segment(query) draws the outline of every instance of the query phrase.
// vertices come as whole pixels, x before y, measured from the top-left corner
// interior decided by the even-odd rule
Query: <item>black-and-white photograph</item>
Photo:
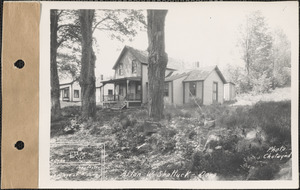
[[[50,180],[55,181],[223,181],[292,181],[292,120],[292,65],[298,64],[292,59],[293,27],[290,22],[292,6],[282,3],[276,4],[256,3],[254,7],[248,3],[233,4],[221,6],[201,3],[191,6],[152,9],[142,5],[140,9],[80,9],[50,9],[50,62],[49,66],[50,74],[51,111],[49,169]]]

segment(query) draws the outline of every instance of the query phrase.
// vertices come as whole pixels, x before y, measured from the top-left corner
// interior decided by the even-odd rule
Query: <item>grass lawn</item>
[[[290,87],[287,87],[283,88],[277,88],[269,93],[261,94],[243,94],[237,95],[237,102],[232,105],[252,105],[260,101],[265,101],[263,102],[270,101],[276,101],[274,102],[282,101],[291,100],[291,89]]]
[[[142,108],[136,109],[128,109],[117,111],[106,109],[97,109],[97,118],[93,121],[81,121],[79,115],[81,109],[77,106],[63,107],[63,116],[60,120],[52,121],[51,126],[51,159],[50,176],[56,180],[173,180],[260,180],[291,179],[291,103],[289,99],[281,101],[261,101],[251,104],[231,104],[203,106],[201,112],[197,106],[165,107],[165,119],[159,122],[149,120],[147,110]],[[105,179],[104,176],[103,165],[99,164],[105,157]],[[103,149],[102,144],[105,144],[105,156]]]

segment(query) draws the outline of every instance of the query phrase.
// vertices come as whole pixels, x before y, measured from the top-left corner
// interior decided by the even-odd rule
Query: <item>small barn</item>
[[[230,81],[231,82],[226,83],[224,86],[224,100],[226,101],[230,101],[235,100],[236,94],[235,85],[234,83]]]

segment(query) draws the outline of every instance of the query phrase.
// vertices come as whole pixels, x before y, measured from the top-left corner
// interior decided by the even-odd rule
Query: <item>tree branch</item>
[[[57,44],[57,48],[65,41],[67,40],[65,38],[61,38],[58,42]]]
[[[62,10],[57,14],[58,18],[64,11]]]
[[[120,30],[119,31],[124,34],[126,35],[126,33],[130,33],[130,32],[125,26],[124,28],[124,24],[123,26],[121,22],[119,22],[113,18],[110,18],[114,23],[120,27]],[[124,31],[121,30],[124,29]]]
[[[58,30],[63,27],[74,27],[78,28],[81,26],[70,24],[63,24],[65,25],[60,25],[58,26]]]
[[[110,18],[109,16],[96,23],[92,30],[92,32],[93,34],[96,28],[97,30],[98,25],[100,24],[106,20]]]

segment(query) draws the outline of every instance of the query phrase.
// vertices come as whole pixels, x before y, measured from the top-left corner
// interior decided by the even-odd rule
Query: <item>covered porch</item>
[[[113,79],[106,81],[102,81],[103,86],[103,90],[105,89],[105,85],[108,84],[114,84],[114,94],[104,95],[103,93],[103,105],[109,107],[114,106],[125,107],[125,105],[128,109],[130,107],[141,106],[142,100],[142,92],[141,77],[123,77],[125,78]]]

